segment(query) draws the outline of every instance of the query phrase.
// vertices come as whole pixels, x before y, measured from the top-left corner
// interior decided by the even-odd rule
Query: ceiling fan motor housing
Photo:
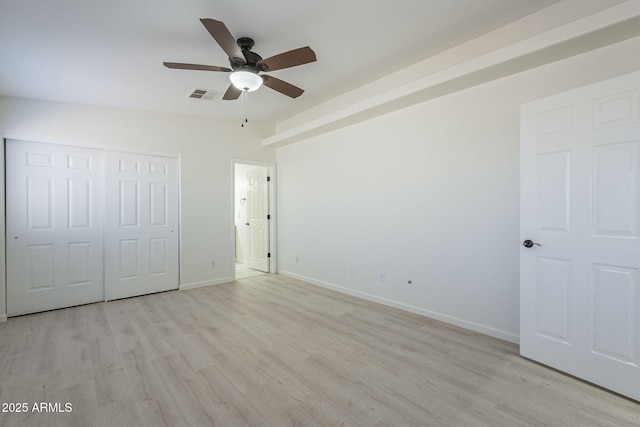
[[[239,47],[240,47],[245,58],[246,63],[243,63],[236,58],[230,58],[230,64],[233,70],[240,70],[240,69],[257,73],[261,71],[267,71],[268,67],[266,64],[261,64],[257,67],[257,63],[263,59],[260,55],[250,50],[254,45],[254,40],[248,37],[242,37],[236,40]]]

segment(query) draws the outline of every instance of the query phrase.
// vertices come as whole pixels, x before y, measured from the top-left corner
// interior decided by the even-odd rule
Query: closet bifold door
[[[105,298],[109,300],[175,289],[179,287],[178,274],[178,162],[176,158],[128,153],[106,152],[105,207]]]
[[[104,298],[103,268],[103,209],[104,151],[71,146],[13,140],[6,140],[6,180],[7,290],[7,310],[9,317],[99,301]]]

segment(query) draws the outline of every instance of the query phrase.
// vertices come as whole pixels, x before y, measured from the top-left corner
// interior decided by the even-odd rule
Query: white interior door
[[[247,217],[249,225],[248,241],[248,267],[254,269],[269,273],[269,185],[267,168],[262,167],[251,170],[247,172],[248,187],[247,194]]]
[[[115,299],[174,289],[179,287],[178,270],[178,163],[176,158],[113,152],[108,152],[106,161],[107,169],[106,198],[107,214],[105,224],[105,276],[106,299]]]
[[[9,316],[19,315],[99,301],[103,299],[103,243],[102,234],[103,196],[102,191],[104,158],[102,151],[75,147],[20,141],[8,140],[6,144],[7,268],[7,311]]]
[[[639,166],[640,156],[640,73],[634,73],[523,105],[521,112],[521,237],[540,244],[521,248],[521,314],[520,337],[520,354],[640,401],[640,212],[639,208],[640,190]]]

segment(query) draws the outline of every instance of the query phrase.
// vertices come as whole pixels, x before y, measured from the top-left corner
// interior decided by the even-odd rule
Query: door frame
[[[181,185],[181,153],[156,152],[141,150],[129,150],[123,147],[92,143],[88,141],[28,134],[17,132],[5,131],[0,136],[0,273],[0,322],[7,322],[7,302],[6,298],[7,292],[6,269],[6,179],[5,163],[6,141],[9,139],[52,144],[110,151],[177,158],[178,164],[178,276],[178,289],[180,289],[181,281],[181,246],[182,242],[181,223],[182,196]]]
[[[238,158],[231,158],[231,196],[230,200],[231,206],[230,230],[231,244],[231,266],[232,276],[234,280],[236,279],[235,264],[236,243],[235,220],[236,216],[235,197],[235,184],[236,164],[266,167],[270,178],[269,187],[269,207],[270,212],[269,231],[269,252],[271,255],[269,259],[269,269],[268,273],[275,274],[277,270],[276,211],[276,163],[249,160]]]

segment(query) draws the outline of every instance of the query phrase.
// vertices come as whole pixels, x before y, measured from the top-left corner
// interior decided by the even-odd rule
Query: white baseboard
[[[5,314],[1,315],[0,316],[0,323],[8,321],[7,320],[7,315]]]
[[[344,287],[286,271],[279,270],[278,274],[289,277],[322,287],[367,300],[400,309],[409,312],[437,320],[500,339],[514,343],[519,345],[519,335],[511,332],[505,331],[442,313],[410,305],[371,294],[354,290]]]
[[[217,285],[231,282],[235,279],[232,277],[225,277],[219,279],[203,281],[199,282],[194,282],[180,285],[179,289],[182,290],[194,289],[209,286]]]

